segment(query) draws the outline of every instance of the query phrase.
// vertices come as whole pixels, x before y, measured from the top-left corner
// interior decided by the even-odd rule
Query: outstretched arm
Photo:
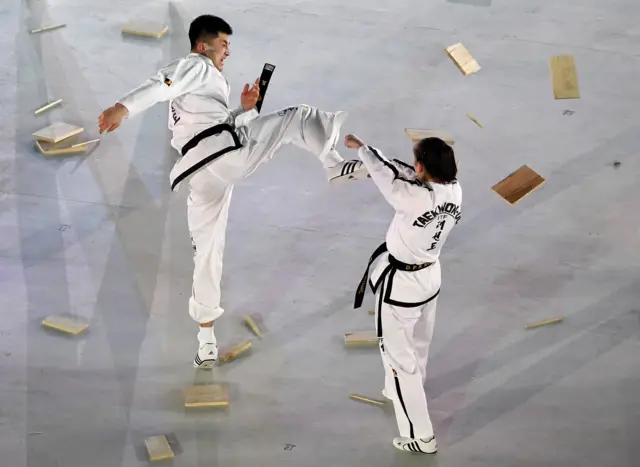
[[[384,197],[396,211],[403,211],[403,201],[410,197],[411,185],[416,185],[420,183],[413,179],[404,176],[394,162],[390,161],[377,149],[366,145],[363,141],[352,135],[347,135],[345,139],[345,145],[350,148],[358,149],[358,155],[366,167],[372,179]]]
[[[209,71],[204,61],[187,58],[174,61],[162,69],[144,83],[124,96],[113,106],[103,112],[99,118],[99,125],[100,133],[113,131],[119,126],[123,118],[140,113],[158,103],[170,100],[199,88],[209,79]]]

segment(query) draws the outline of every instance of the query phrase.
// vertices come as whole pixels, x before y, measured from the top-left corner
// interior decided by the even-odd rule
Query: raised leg
[[[325,169],[330,180],[366,178],[368,174],[361,161],[345,161],[336,150],[341,127],[348,116],[345,112],[326,112],[310,106],[300,105],[261,116],[252,121],[245,127],[240,127],[238,130],[243,140],[244,148],[211,164],[224,178],[234,183],[249,176],[263,163],[273,158],[283,144],[292,144],[315,156]]]

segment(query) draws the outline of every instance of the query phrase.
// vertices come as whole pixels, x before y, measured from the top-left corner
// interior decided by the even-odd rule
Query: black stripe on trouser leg
[[[410,434],[410,438],[415,438],[414,432],[413,423],[412,423],[407,411],[406,406],[403,399],[399,381],[399,379],[395,370],[393,369],[396,388],[397,393],[399,400],[409,424]]]

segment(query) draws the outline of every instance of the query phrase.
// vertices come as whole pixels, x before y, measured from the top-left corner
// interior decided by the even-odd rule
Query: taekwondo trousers
[[[239,149],[224,154],[193,174],[189,180],[190,192],[187,202],[188,225],[194,250],[194,267],[192,293],[189,302],[189,313],[193,320],[199,323],[213,322],[225,312],[221,306],[221,282],[226,229],[230,202],[234,184],[248,177],[263,163],[271,159],[283,144],[292,144],[316,156],[325,168],[334,166],[343,160],[334,149],[342,125],[347,116],[346,112],[324,112],[310,106],[303,105],[284,109],[256,118],[235,130],[242,145]],[[201,151],[203,155],[213,154],[220,149],[214,138],[208,138],[201,141],[193,150]]]
[[[433,427],[430,419],[424,387],[429,349],[433,335],[436,313],[437,297],[440,289],[441,277],[440,262],[436,262],[423,271],[415,272],[396,271],[384,275],[376,290],[375,303],[376,328],[379,339],[379,346],[385,373],[385,393],[392,399],[399,432],[401,437],[430,439],[434,434]],[[404,292],[413,297],[424,294],[426,302],[421,304],[403,303],[400,299]],[[411,280],[411,275],[420,274],[420,279],[415,281]],[[412,284],[420,290],[407,290]]]

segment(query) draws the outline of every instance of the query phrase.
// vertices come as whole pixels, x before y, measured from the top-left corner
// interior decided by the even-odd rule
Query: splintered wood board
[[[370,398],[356,394],[350,394],[350,398],[356,400],[367,403],[380,406],[385,405],[386,402],[384,401],[379,400]]]
[[[246,341],[231,348],[220,355],[219,359],[224,362],[232,361],[236,358],[241,354],[251,349],[253,344],[249,341]]]
[[[344,334],[345,341],[345,345],[350,346],[373,346],[378,344],[378,338],[375,330],[370,330],[368,331],[363,331],[349,332]]]
[[[161,38],[168,31],[169,27],[165,24],[146,21],[131,21],[124,26],[121,33],[125,34],[156,38]]]
[[[184,392],[184,407],[225,407],[229,406],[228,387],[223,384],[211,384],[207,385],[198,385],[187,388]]]
[[[545,179],[538,174],[526,165],[524,165],[517,170],[492,187],[495,192],[512,205],[516,203],[544,183]]]
[[[446,52],[463,74],[466,75],[479,71],[481,68],[474,58],[471,55],[464,45],[458,43],[445,48]]]
[[[245,316],[244,321],[247,326],[257,337],[262,338],[263,334],[262,330],[261,330],[253,316],[249,315]]]
[[[170,459],[174,458],[174,453],[165,435],[160,435],[158,436],[153,436],[146,439],[145,443],[150,461],[158,461]]]
[[[440,139],[446,142],[450,146],[454,145],[454,141],[451,135],[444,131],[432,130],[416,129],[406,128],[405,131],[412,141],[412,142],[416,143],[420,141],[425,138],[435,137]]]
[[[577,74],[575,64],[574,57],[570,55],[565,55],[561,56],[551,56],[550,63],[555,99],[576,99],[580,97]]]
[[[87,145],[82,145],[73,147],[69,145],[66,141],[59,143],[51,143],[43,141],[36,141],[35,144],[39,152],[45,156],[64,155],[83,153],[87,151]]]
[[[43,141],[53,143],[57,143],[72,136],[76,135],[84,131],[84,128],[62,122],[56,122],[34,133],[33,136],[35,140]]]
[[[89,326],[87,323],[79,320],[67,317],[59,316],[51,316],[42,321],[43,326],[67,333],[77,335],[85,331]]]

